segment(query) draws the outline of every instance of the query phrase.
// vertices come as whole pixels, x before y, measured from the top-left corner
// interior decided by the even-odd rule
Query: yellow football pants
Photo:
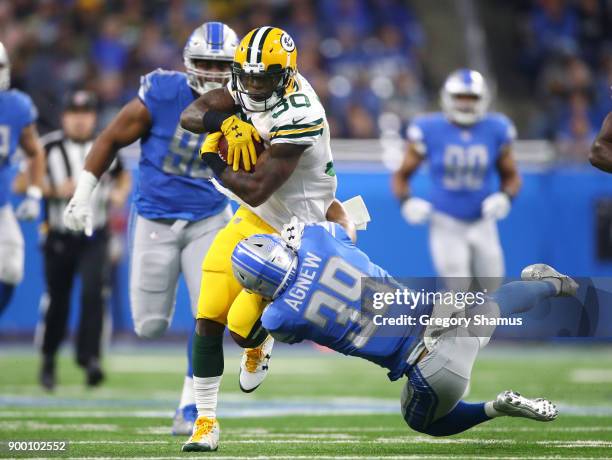
[[[231,264],[231,256],[234,249],[241,240],[254,234],[267,233],[277,233],[277,231],[259,217],[246,208],[240,207],[236,212],[229,223],[218,233],[203,261],[201,286],[198,303],[197,318],[209,319],[228,326],[230,330],[246,338],[263,312],[264,304],[261,296],[247,292],[234,277]]]

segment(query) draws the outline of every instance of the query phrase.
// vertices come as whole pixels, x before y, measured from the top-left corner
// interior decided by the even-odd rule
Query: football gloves
[[[219,152],[219,147],[218,145],[220,140],[224,133],[218,131],[218,132],[209,133],[206,137],[200,148],[199,155],[203,160],[204,155],[213,153],[216,154]]]
[[[16,215],[19,220],[33,220],[39,217],[40,211],[40,201],[42,197],[42,192],[40,188],[32,185],[27,188],[26,197],[19,205],[16,210]]]
[[[481,210],[483,217],[487,219],[502,220],[509,214],[511,207],[511,203],[508,195],[503,192],[495,192],[483,200]]]
[[[224,120],[221,126],[221,130],[227,141],[228,145],[227,164],[232,166],[234,171],[238,171],[241,158],[244,164],[244,168],[247,172],[251,170],[251,165],[256,165],[257,157],[253,139],[261,142],[260,136],[254,126],[242,120],[235,115],[232,115]]]
[[[432,210],[432,206],[430,202],[417,197],[413,197],[404,201],[401,207],[401,213],[404,219],[409,223],[413,225],[419,225],[428,222],[431,216]]]
[[[65,209],[63,218],[65,227],[76,232],[84,232],[87,236],[91,236],[93,232],[92,212],[90,203],[91,195],[99,180],[90,171],[83,170],[79,178],[75,193]]]

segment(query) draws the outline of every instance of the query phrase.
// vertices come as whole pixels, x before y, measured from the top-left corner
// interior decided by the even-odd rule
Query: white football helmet
[[[8,54],[3,44],[0,41],[0,91],[9,89],[10,85],[10,63],[9,59]]]
[[[221,87],[227,83],[232,76],[231,65],[238,42],[238,38],[235,32],[228,26],[219,22],[207,22],[194,30],[187,42],[183,52],[184,63],[187,73],[189,86],[198,93],[202,94],[213,89]],[[196,60],[227,62],[227,71],[207,70],[199,68],[196,64]]]
[[[453,122],[463,125],[470,125],[475,123],[484,117],[490,105],[490,94],[485,79],[479,72],[468,69],[460,69],[450,74],[447,78],[441,90],[440,96],[442,109],[448,118]]]

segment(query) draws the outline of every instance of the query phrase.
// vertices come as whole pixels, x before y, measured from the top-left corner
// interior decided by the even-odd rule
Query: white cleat
[[[550,401],[542,398],[532,399],[525,398],[518,393],[511,390],[507,390],[499,394],[493,403],[493,407],[498,411],[509,416],[527,418],[543,422],[552,421],[557,419],[558,411],[555,405]]]
[[[269,370],[269,362],[271,357],[271,353],[274,343],[274,339],[269,335],[261,345],[255,348],[248,348],[244,350],[240,367],[239,380],[240,389],[245,393],[249,393],[255,390],[263,381],[267,375]]]
[[[568,276],[560,273],[550,266],[546,264],[533,264],[524,268],[521,273],[521,279],[525,281],[536,281],[540,280],[545,281],[549,280],[551,282],[558,288],[559,292],[557,295],[562,296],[574,296],[579,286],[578,283]]]
[[[198,417],[194,425],[192,434],[188,441],[182,446],[182,452],[201,452],[216,451],[218,447],[220,431],[219,425],[216,418]]]

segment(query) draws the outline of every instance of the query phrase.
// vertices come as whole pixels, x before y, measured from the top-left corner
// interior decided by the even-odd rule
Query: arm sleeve
[[[423,128],[419,120],[416,120],[411,123],[407,129],[407,139],[409,144],[413,146],[416,152],[422,156],[425,156],[427,152],[424,133]]]
[[[500,149],[506,146],[511,145],[515,142],[517,135],[517,131],[515,126],[512,121],[501,114],[500,119]]]
[[[310,146],[316,143],[323,133],[327,126],[325,112],[317,100],[311,101],[306,94],[300,93],[293,93],[279,107],[278,117],[276,117],[274,125],[270,130],[270,140],[271,144],[282,143],[287,143]]]
[[[297,343],[303,340],[297,333],[297,328],[292,327],[292,323],[286,319],[280,310],[281,306],[277,305],[278,301],[274,301],[265,310],[261,319],[263,327],[277,340],[286,343]]]

